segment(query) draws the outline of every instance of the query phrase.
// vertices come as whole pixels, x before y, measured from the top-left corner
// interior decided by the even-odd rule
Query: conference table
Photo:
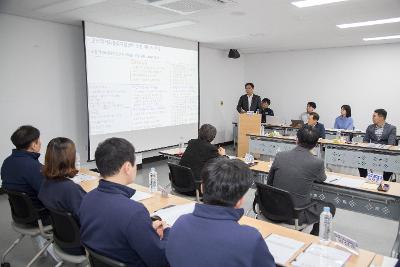
[[[399,223],[396,239],[392,248],[391,257],[397,257],[400,252],[400,184],[393,182],[387,182],[391,188],[386,192],[378,191],[377,186],[373,188],[362,177],[331,172],[327,172],[328,179],[335,179],[342,180],[342,183],[337,184],[327,183],[314,183],[311,195],[313,199],[326,201],[332,203],[338,208],[373,216],[393,220]],[[268,173],[271,166],[271,162],[258,160],[256,165],[249,168],[254,172],[255,181],[266,183]],[[181,155],[177,149],[163,150],[159,153],[170,160],[177,161]]]
[[[334,129],[326,128],[326,139],[332,140],[338,138],[338,132],[340,132],[340,135],[345,141],[362,142],[365,135],[365,131],[356,130],[352,130]],[[287,125],[274,125],[263,123],[260,125],[264,127],[265,133],[269,133],[275,131],[279,133],[284,136],[295,136],[299,128],[300,127],[295,127]],[[238,134],[238,122],[232,122],[233,128],[233,133],[234,147],[236,147],[237,140]],[[398,143],[400,140],[400,135],[396,137]]]
[[[293,230],[279,225],[255,219],[244,215],[239,222],[241,224],[251,226],[257,229],[265,239],[269,235],[274,234],[292,239],[305,243],[283,266],[291,267],[294,260],[311,245],[319,243],[319,238],[315,236],[298,231]],[[178,205],[190,203],[194,201],[170,194],[168,197],[164,197],[158,192],[155,193],[152,193],[152,197],[140,201],[148,210],[150,214],[156,211],[171,205]],[[352,254],[345,264],[346,267],[365,267],[369,266],[377,255],[372,252],[361,249],[359,251],[359,255]],[[94,176],[94,179],[82,181],[80,184],[83,189],[88,192],[94,189],[98,186],[98,174],[87,170],[81,170],[81,173]],[[130,184],[128,186],[138,191],[144,192],[148,192],[148,188],[137,184]],[[336,246],[334,242],[330,242],[329,246],[334,247],[340,250],[344,250],[343,248]],[[378,256],[382,257],[384,256],[378,255]]]
[[[251,171],[252,170],[254,181],[257,181],[265,184],[267,176],[265,171],[266,169],[270,170],[270,162],[267,161],[255,160],[255,165],[250,167]],[[178,164],[185,149],[177,148],[174,148],[165,150],[159,152],[159,154],[167,158],[170,163]],[[244,160],[243,158],[240,159]]]
[[[387,172],[400,173],[400,146],[383,145],[367,143],[347,143],[342,141],[323,139],[319,141],[318,145],[315,149],[315,153],[318,157],[323,158],[326,166],[329,164],[335,166],[357,168],[372,169],[376,171],[383,171]],[[296,145],[296,138],[293,136],[277,136],[273,137],[249,134],[249,153],[258,154],[273,157],[280,151],[287,151],[293,149]]]

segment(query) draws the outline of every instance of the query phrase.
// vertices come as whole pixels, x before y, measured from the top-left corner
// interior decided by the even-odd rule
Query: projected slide
[[[87,74],[90,135],[96,135],[139,130],[196,123],[198,119],[198,80],[197,51],[122,41],[86,36],[86,48],[88,72]]]

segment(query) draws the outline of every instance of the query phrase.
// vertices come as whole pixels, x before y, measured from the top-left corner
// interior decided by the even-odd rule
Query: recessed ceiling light
[[[106,0],[69,0],[65,1],[58,1],[54,3],[47,5],[39,7],[41,8],[39,8],[35,10],[42,13],[53,14],[57,14],[74,10],[86,7],[108,1]]]
[[[364,41],[376,41],[383,40],[396,39],[400,39],[400,35],[391,35],[393,36],[389,36],[375,37],[367,38],[363,38]]]
[[[400,22],[400,17],[396,17],[398,18],[393,18],[370,21],[360,22],[355,23],[343,24],[338,25],[336,26],[343,29],[346,28],[350,28],[359,27],[376,25],[392,23]]]
[[[292,2],[292,4],[300,8],[316,6],[321,5],[334,3],[347,1],[349,0],[305,0],[301,1],[298,1]]]
[[[179,21],[175,22],[162,24],[150,26],[148,26],[136,29],[139,31],[149,32],[153,32],[167,29],[185,26],[191,25],[196,23],[194,21],[186,20],[182,20],[184,21]]]

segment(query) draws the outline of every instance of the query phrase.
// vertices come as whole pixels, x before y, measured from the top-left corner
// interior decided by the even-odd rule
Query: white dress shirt
[[[250,96],[247,95],[248,99],[248,111],[250,111],[252,101],[253,95],[253,94]]]

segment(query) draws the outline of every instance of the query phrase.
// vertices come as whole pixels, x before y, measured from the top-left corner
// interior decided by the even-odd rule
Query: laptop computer
[[[302,120],[291,120],[291,127],[294,127],[299,128],[303,126],[304,125],[304,121]]]
[[[281,121],[279,117],[275,116],[268,116],[267,114],[265,124],[268,125],[279,126],[281,125]]]

